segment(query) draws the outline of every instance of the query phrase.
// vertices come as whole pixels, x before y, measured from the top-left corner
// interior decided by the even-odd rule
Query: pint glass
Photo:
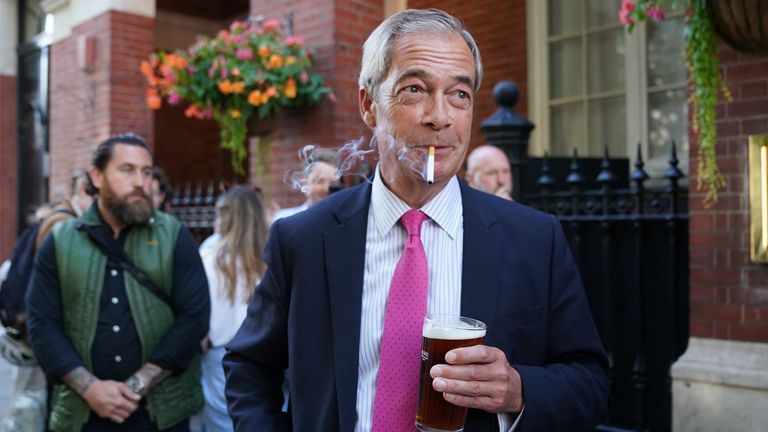
[[[437,364],[445,364],[445,355],[452,349],[482,344],[486,333],[486,325],[478,320],[452,315],[439,315],[427,314],[424,319],[423,330],[422,358],[420,372],[419,401],[416,419],[416,425],[419,430],[429,432],[441,432],[445,431],[458,432],[463,430],[467,412],[467,408],[451,404],[444,399],[442,393],[433,390],[430,369]]]

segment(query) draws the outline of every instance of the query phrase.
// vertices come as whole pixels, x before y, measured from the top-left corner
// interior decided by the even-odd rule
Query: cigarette
[[[435,152],[435,146],[429,146],[427,162],[427,184],[434,184],[434,174]]]

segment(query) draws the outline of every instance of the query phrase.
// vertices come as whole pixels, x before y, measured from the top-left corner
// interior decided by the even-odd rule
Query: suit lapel
[[[483,321],[490,329],[495,312],[496,300],[498,295],[499,259],[500,250],[497,239],[491,229],[495,222],[495,217],[480,203],[474,201],[474,196],[479,193],[469,188],[464,182],[460,182],[462,196],[464,237],[463,252],[461,306],[461,315]]]
[[[358,356],[360,336],[360,327],[367,221],[371,190],[371,185],[367,185],[359,187],[337,205],[333,210],[339,224],[325,232],[324,240],[326,265],[331,308],[332,338],[336,383],[338,394],[339,423],[341,431],[353,431],[356,420],[356,398],[358,375]]]

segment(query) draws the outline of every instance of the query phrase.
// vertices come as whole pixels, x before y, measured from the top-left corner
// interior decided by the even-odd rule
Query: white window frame
[[[547,1],[537,0],[527,0],[526,7],[527,33],[529,106],[530,119],[536,126],[529,143],[529,155],[540,158],[545,152],[549,153],[550,133],[549,81],[548,28]],[[648,91],[647,76],[644,70],[646,63],[645,41],[646,37],[646,25],[642,24],[636,25],[633,33],[623,32],[626,47],[625,64],[626,128],[625,143],[630,163],[635,164],[638,142],[641,148],[643,159],[647,164],[645,170],[654,175],[659,175],[667,165],[666,159],[649,161]],[[687,158],[680,150],[681,141],[677,138],[678,159]]]

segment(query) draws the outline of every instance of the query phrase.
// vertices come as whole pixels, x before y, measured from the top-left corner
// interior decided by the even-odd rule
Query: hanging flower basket
[[[763,0],[710,0],[713,19],[717,33],[732,47],[738,51],[753,53],[768,53],[768,3]]]
[[[233,169],[238,173],[244,173],[243,162],[247,154],[246,142],[250,129],[255,134],[268,134],[274,127],[277,113],[284,107],[302,107],[316,104],[324,94],[331,94],[322,76],[312,71],[312,58],[301,37],[282,35],[280,20],[263,20],[234,21],[228,29],[220,31],[215,38],[202,36],[185,51],[155,53],[141,63],[141,71],[148,83],[146,102],[151,109],[160,109],[164,100],[171,105],[187,103],[186,117],[215,120],[220,125],[220,145],[231,152]]]

